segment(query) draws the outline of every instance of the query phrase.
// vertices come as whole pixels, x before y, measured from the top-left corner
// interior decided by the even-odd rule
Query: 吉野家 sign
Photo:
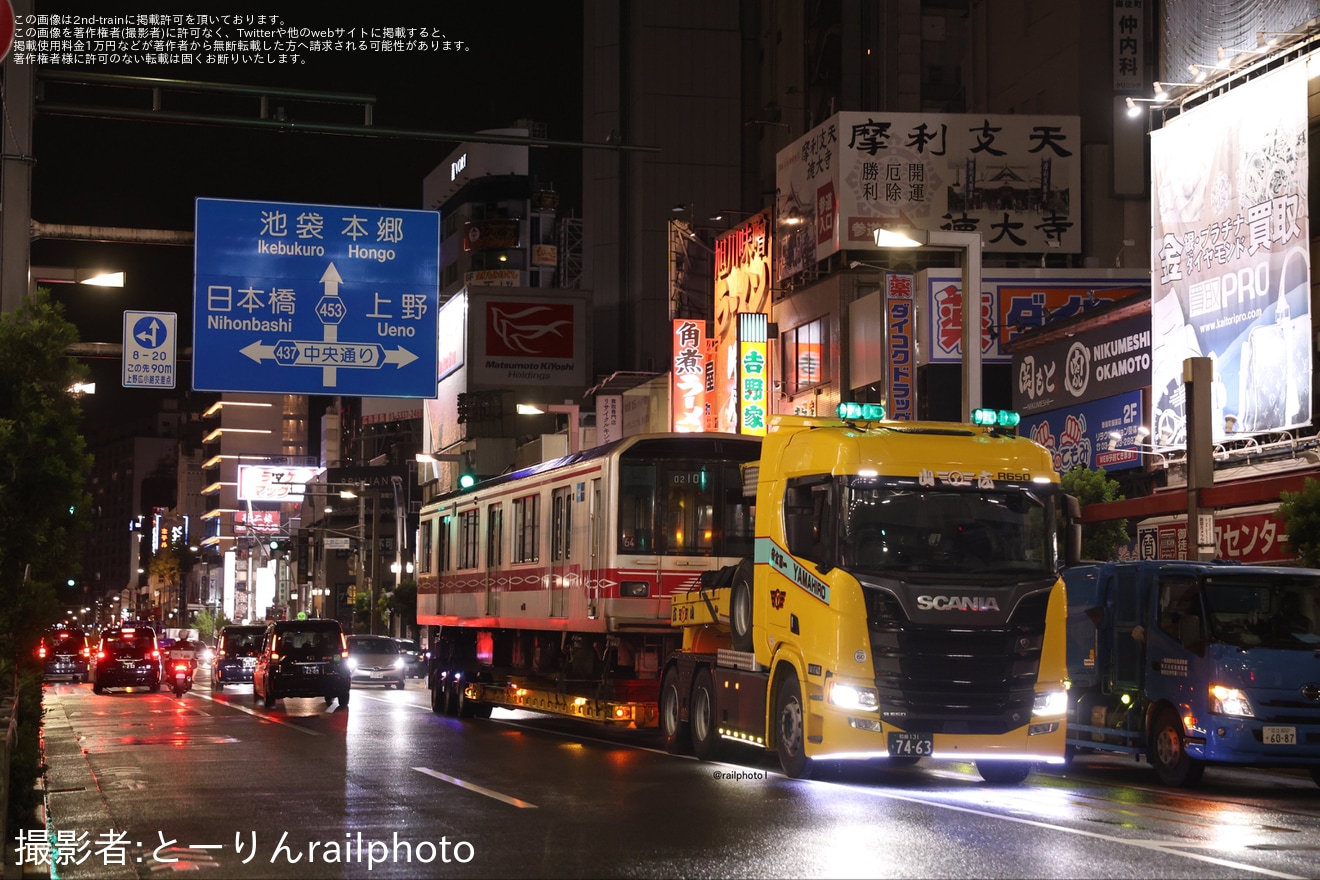
[[[437,323],[439,280],[439,214],[432,211],[210,199],[196,201],[193,390],[427,398],[436,395]]]
[[[124,311],[122,385],[127,388],[149,388],[174,389],[176,384],[177,314],[172,312]]]

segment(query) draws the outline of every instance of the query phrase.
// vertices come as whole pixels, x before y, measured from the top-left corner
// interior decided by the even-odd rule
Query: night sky
[[[33,219],[42,223],[191,231],[197,197],[420,208],[422,180],[458,143],[98,119],[44,114],[39,96],[34,127]],[[581,12],[578,4],[389,4],[411,11],[373,15],[370,4],[340,5],[266,4],[261,13],[283,15],[287,23],[307,28],[429,27],[470,44],[468,51],[419,54],[364,52],[305,53],[302,65],[82,65],[62,68],[81,72],[255,85],[375,95],[375,127],[461,133],[508,126],[521,117],[545,123],[551,140],[581,141]],[[124,309],[177,311],[181,346],[191,344],[192,248],[38,240],[31,246],[34,266],[112,266],[128,272],[122,291],[63,284],[51,287],[85,342],[121,342]],[[85,408],[91,420],[121,420],[125,414],[151,411],[163,395],[183,396],[190,381],[190,365],[180,364],[179,387],[172,393],[123,388],[117,360],[88,360],[99,389]],[[46,102],[147,107],[147,92],[38,82]],[[229,4],[51,3],[35,0],[37,14],[191,12]],[[549,151],[553,185],[561,193],[561,211],[580,214],[581,151],[559,147]],[[257,118],[257,98],[167,97],[164,109]],[[361,120],[361,110],[285,101],[285,111],[292,119],[347,124]]]

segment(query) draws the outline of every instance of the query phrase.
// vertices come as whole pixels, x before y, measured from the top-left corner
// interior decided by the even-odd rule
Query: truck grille
[[[983,626],[930,626],[911,623],[894,594],[879,589],[865,589],[871,645],[882,716],[886,721],[912,732],[995,735],[1020,727],[1030,720],[1045,628],[1049,591],[1023,597],[1006,622]]]

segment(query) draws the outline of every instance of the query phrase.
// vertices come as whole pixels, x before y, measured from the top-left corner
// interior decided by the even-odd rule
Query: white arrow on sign
[[[136,338],[149,348],[156,348],[160,343],[160,337],[164,332],[165,329],[163,323],[158,319],[153,317],[146,331],[136,334]]]
[[[402,347],[389,350],[376,343],[326,342],[311,340],[281,340],[271,346],[259,340],[242,348],[240,352],[258,363],[266,359],[275,360],[284,366],[307,366],[325,369],[348,368],[378,368],[385,364],[393,364],[400,368],[418,359],[417,355]],[[343,352],[349,352],[352,357],[345,357]]]

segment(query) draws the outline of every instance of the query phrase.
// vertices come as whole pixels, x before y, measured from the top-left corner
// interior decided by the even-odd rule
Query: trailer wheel
[[[435,714],[440,715],[444,715],[447,701],[445,687],[445,683],[433,678],[430,688],[430,699],[431,711]]]
[[[1177,787],[1192,787],[1198,784],[1204,772],[1204,763],[1187,755],[1185,747],[1186,741],[1181,722],[1176,713],[1166,708],[1157,715],[1153,724],[1147,757],[1164,784]]]
[[[775,716],[776,748],[782,769],[791,778],[805,779],[810,778],[813,762],[805,753],[806,710],[802,699],[800,686],[795,673],[790,672],[782,682],[777,693]]]
[[[682,720],[679,688],[680,676],[677,666],[672,666],[665,671],[660,690],[660,720],[661,730],[664,736],[666,749],[670,754],[686,754],[690,751],[691,743],[688,723]]]
[[[1031,766],[1030,762],[1012,761],[978,761],[975,765],[979,774],[985,782],[994,785],[1017,785],[1024,781],[1031,772]]]
[[[730,596],[729,623],[733,650],[747,652],[753,650],[752,628],[753,618],[753,592],[754,570],[750,562],[744,561],[738,565],[732,580]]]
[[[695,675],[689,705],[689,722],[693,752],[699,760],[716,760],[720,757],[722,742],[717,727],[715,703],[716,696],[712,676],[708,668],[702,667]]]

